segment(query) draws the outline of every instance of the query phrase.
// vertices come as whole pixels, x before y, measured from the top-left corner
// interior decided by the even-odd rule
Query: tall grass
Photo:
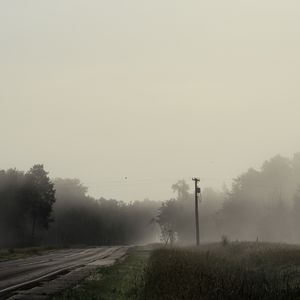
[[[257,300],[264,299],[300,299],[300,248],[295,246],[280,245],[257,243],[235,243],[233,244],[203,246],[199,248],[164,249],[156,250],[152,253],[143,277],[143,290],[141,299],[154,300],[158,299],[163,300],[223,299],[253,299]]]

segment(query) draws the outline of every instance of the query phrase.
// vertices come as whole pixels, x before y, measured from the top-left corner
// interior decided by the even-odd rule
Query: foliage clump
[[[44,166],[39,164],[33,166],[28,172],[24,173],[15,169],[3,170],[0,171],[0,247],[24,246],[34,244],[37,230],[41,230],[48,229],[49,225],[52,221],[52,208],[56,199],[54,185],[48,176],[48,173],[44,170]]]

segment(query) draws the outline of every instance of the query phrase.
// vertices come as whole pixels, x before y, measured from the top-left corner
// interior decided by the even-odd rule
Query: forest
[[[107,245],[134,244],[154,242],[190,244],[194,242],[195,231],[194,220],[194,194],[187,183],[181,179],[172,185],[174,195],[172,199],[157,201],[146,200],[127,203],[120,200],[100,198],[96,199],[88,195],[88,189],[77,179],[50,178],[43,165],[36,164],[27,172],[12,169],[0,171],[0,247],[5,248],[38,245]],[[234,179],[231,188],[224,187],[222,191],[217,191],[211,188],[204,188],[201,194],[199,209],[200,221],[200,242],[211,242],[221,240],[230,240],[299,243],[300,239],[299,229],[300,221],[300,153],[296,153],[291,159],[278,155],[264,162],[259,171],[251,168]]]

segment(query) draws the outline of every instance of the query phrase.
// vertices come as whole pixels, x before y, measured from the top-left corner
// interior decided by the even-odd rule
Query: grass
[[[276,244],[256,243],[234,243],[224,246],[217,244],[204,246],[197,248],[162,249],[153,251],[143,277],[143,289],[140,294],[140,299],[158,300],[169,300],[220,299],[224,300],[229,299],[235,300],[242,299],[300,299],[300,247]]]
[[[241,300],[245,299],[262,300],[277,300],[300,299],[300,246],[265,243],[234,243],[230,243],[204,245],[198,248],[161,248],[150,251],[140,248],[132,249],[128,254],[127,258],[110,267],[99,268],[88,278],[75,288],[65,291],[62,295],[56,296],[53,300],[134,300],[192,300],[196,299],[213,300]]]
[[[150,253],[150,251],[142,248],[141,246],[130,250],[127,257],[123,260],[118,262],[112,266],[99,268],[88,278],[75,288],[67,290],[62,294],[53,298],[53,300],[111,300],[136,300],[140,299],[143,288],[143,276]]]

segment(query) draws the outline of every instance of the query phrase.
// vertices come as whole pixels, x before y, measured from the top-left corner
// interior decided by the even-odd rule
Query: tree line
[[[251,168],[233,180],[231,188],[226,187],[221,191],[217,192],[211,189],[205,189],[202,194],[203,200],[199,207],[200,223],[200,239],[205,242],[218,240],[222,236],[232,240],[252,240],[276,242],[300,243],[300,152],[291,159],[278,155],[264,162],[259,171]],[[194,198],[193,191],[189,191],[189,186],[184,181],[180,181],[172,187],[177,194],[177,197],[164,202],[156,219],[161,228],[161,238],[165,243],[175,241],[190,243],[195,240]]]
[[[44,244],[59,245],[103,245],[132,244],[157,241],[159,236],[164,243],[180,242],[188,244],[193,243],[195,238],[194,193],[185,181],[180,180],[172,186],[174,197],[165,201],[154,201],[146,200],[127,203],[113,199],[95,198],[89,196],[87,188],[77,179],[51,179],[42,165],[34,165],[29,171],[24,172],[13,169],[0,171],[0,247],[12,247]],[[264,163],[258,171],[251,168],[233,180],[232,186],[219,191],[207,188],[202,191],[202,199],[199,207],[200,227],[200,238],[202,242],[218,241],[222,235],[234,240],[252,240],[300,243],[300,152],[291,159],[277,155]]]
[[[59,178],[51,180],[43,165],[35,165],[27,173],[13,169],[0,171],[0,247],[20,247],[44,244],[55,245],[103,245],[130,244],[152,240],[157,233],[157,229],[152,221],[160,203],[148,200],[126,203],[112,199],[95,199],[87,194],[87,188],[77,179],[63,179]]]
[[[57,200],[53,207],[53,213],[54,221],[49,230],[43,236],[44,241],[53,244],[82,244],[103,245],[132,244],[154,240],[158,228],[151,221],[156,213],[160,204],[154,201],[146,200],[127,203],[113,199],[107,199],[103,198],[95,199],[87,195],[88,189],[77,179],[63,179],[59,178],[54,180]]]

